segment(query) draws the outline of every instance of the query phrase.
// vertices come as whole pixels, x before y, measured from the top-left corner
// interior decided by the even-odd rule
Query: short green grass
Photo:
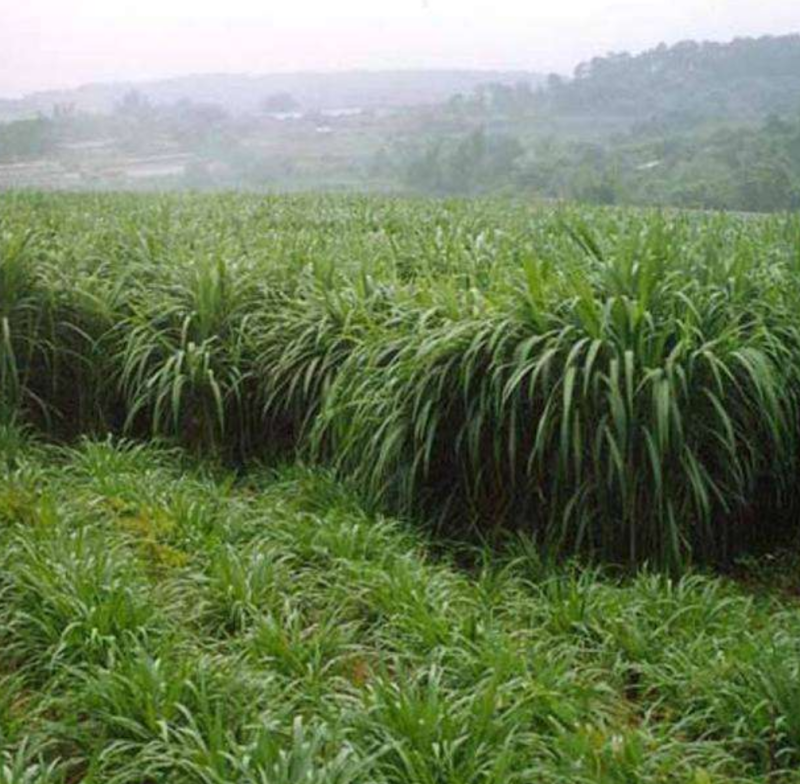
[[[7,784],[191,782],[281,784],[512,784],[516,782],[687,782],[798,782],[800,761],[800,608],[785,593],[749,592],[732,580],[689,574],[679,579],[645,572],[627,578],[570,565],[548,566],[523,539],[492,555],[426,539],[417,527],[366,511],[356,496],[321,468],[258,469],[236,474],[167,448],[111,440],[87,441],[71,448],[35,445],[14,427],[0,429],[0,783]]]

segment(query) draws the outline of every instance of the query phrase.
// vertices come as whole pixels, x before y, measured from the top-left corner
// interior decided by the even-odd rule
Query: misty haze
[[[544,13],[520,3],[506,3],[502,17],[490,3],[394,2],[378,13],[359,1],[330,7],[305,0],[291,9],[270,11],[240,0],[225,10],[184,2],[146,3],[136,11],[89,2],[60,5],[42,1],[3,11],[0,54],[0,136],[0,188],[165,190],[348,191],[439,195],[522,194],[530,197],[760,211],[793,207],[800,166],[794,144],[800,89],[800,39],[792,33],[800,21],[793,4],[774,0],[753,10],[749,3],[613,3],[572,0]]]
[[[795,0],[618,0],[340,0],[207,0],[0,0],[0,784],[800,784],[800,9]]]

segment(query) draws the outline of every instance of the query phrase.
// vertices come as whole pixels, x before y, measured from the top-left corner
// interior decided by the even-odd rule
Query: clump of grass
[[[126,403],[126,427],[132,427],[143,418],[150,423],[152,435],[172,435],[191,445],[211,449],[224,447],[227,439],[241,444],[249,434],[248,401],[243,393],[250,373],[248,358],[243,352],[246,325],[255,295],[247,275],[232,273],[222,258],[178,271],[178,279],[167,283],[157,292],[150,286],[140,288],[130,316],[115,327],[120,335],[118,365],[121,389]]]
[[[0,784],[57,784],[64,779],[57,771],[55,764],[47,764],[34,754],[23,744],[16,753],[3,752],[0,756]]]
[[[14,231],[4,230],[0,236],[0,422],[9,425],[21,411],[33,406],[42,414],[46,408],[45,401],[36,393],[35,384],[37,377],[47,365],[52,346],[53,294],[41,283],[33,256],[34,234],[30,229]]]
[[[365,340],[341,374],[317,423],[317,440],[333,442],[333,460],[377,497],[386,496],[407,510],[440,511],[462,528],[466,520],[485,528],[486,521],[523,527],[554,553],[590,551],[621,563],[649,561],[678,567],[692,553],[703,559],[724,559],[753,540],[746,513],[767,481],[788,491],[796,455],[795,338],[773,327],[774,314],[733,289],[726,271],[695,270],[681,257],[683,225],[667,230],[655,220],[637,229],[637,240],[606,255],[586,228],[575,234],[581,253],[562,269],[547,261],[530,260],[518,289],[500,299],[471,294],[457,310],[445,298],[399,328],[394,322],[373,340]],[[700,285],[693,276],[711,278]]]

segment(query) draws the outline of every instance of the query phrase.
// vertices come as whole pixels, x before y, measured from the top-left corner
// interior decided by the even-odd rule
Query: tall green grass
[[[552,555],[586,554],[620,563],[681,567],[691,560],[727,560],[737,553],[768,546],[795,534],[800,347],[799,223],[794,217],[752,218],[576,209],[536,210],[504,202],[452,203],[330,198],[42,196],[15,194],[2,201],[2,408],[4,420],[27,418],[62,434],[112,431],[140,436],[164,436],[236,459],[290,450],[332,464],[385,506],[439,520],[450,532],[500,536],[510,528],[524,530]]]

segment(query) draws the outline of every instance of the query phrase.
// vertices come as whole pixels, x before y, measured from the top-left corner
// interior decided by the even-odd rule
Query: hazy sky
[[[0,0],[0,95],[11,96],[42,88],[72,86],[89,81],[152,78],[198,72],[256,72],[366,68],[464,67],[511,68],[569,72],[579,60],[613,50],[639,50],[660,43],[689,38],[729,39],[738,35],[800,32],[800,0],[517,0],[224,0]]]

